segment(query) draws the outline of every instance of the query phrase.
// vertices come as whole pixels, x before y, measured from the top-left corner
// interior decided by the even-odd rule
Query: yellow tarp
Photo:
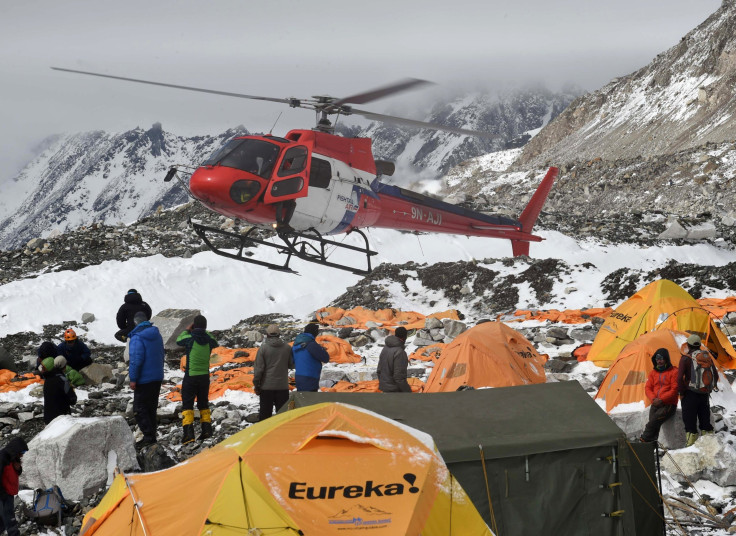
[[[482,536],[492,534],[462,488],[449,472],[429,436],[397,425],[388,419],[345,404],[325,403],[284,412],[239,432],[221,443],[170,469],[151,473],[118,475],[101,503],[84,517],[82,536],[187,536],[234,536],[239,534],[327,536],[371,535]]]

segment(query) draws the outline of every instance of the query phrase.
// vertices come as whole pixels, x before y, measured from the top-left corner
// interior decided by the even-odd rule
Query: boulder
[[[433,317],[429,317],[425,319],[425,329],[428,330],[439,328],[443,328],[443,323],[440,319]]]
[[[711,222],[707,222],[692,226],[687,230],[687,240],[703,240],[716,238],[717,232],[715,225]]]
[[[93,363],[88,366],[80,370],[80,374],[84,377],[86,385],[99,385],[106,382],[110,382],[114,378],[112,365],[99,363]]]
[[[629,438],[638,438],[642,433],[649,418],[649,407],[645,409],[641,409],[629,411],[615,412],[608,414],[612,419],[626,434]],[[681,409],[678,408],[674,416],[666,421],[661,427],[659,437],[659,441],[666,449],[678,449],[684,447],[686,443],[686,438]]]
[[[736,484],[736,450],[731,442],[730,435],[720,433],[701,436],[691,447],[669,452],[669,456],[664,457],[661,462],[663,469],[680,482],[695,482],[702,479],[711,481],[722,487],[732,486]]]
[[[162,336],[165,348],[170,350],[181,349],[176,344],[176,340],[183,330],[191,324],[195,316],[201,314],[199,309],[165,309],[157,314],[151,319],[151,323],[158,328]]]
[[[24,458],[24,470],[21,476],[21,484],[32,489],[41,488],[46,489],[55,484],[60,486],[66,499],[76,501],[88,497],[112,482],[113,472],[116,467],[124,471],[134,471],[139,469],[132,434],[124,418],[120,416],[85,418],[80,418],[64,415],[55,419],[29,442],[29,449]]]
[[[94,322],[96,318],[94,314],[92,313],[87,313],[87,312],[82,314],[81,319],[82,323],[86,324],[89,323]]]
[[[5,369],[10,370],[17,373],[18,371],[16,364],[14,360],[8,351],[4,348],[0,346],[0,369]]]
[[[442,321],[444,328],[445,336],[453,339],[468,329],[465,323],[455,320],[449,319],[445,319]]]
[[[673,219],[668,222],[667,228],[657,237],[660,239],[683,239],[688,237],[688,231],[675,219]]]

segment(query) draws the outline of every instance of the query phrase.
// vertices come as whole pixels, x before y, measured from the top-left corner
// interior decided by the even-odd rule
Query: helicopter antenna
[[[269,135],[272,135],[272,132],[281,116],[283,112],[280,112],[275,121],[269,132]]]

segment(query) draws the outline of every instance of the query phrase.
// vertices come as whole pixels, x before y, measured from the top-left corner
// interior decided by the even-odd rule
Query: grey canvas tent
[[[584,536],[648,536],[664,534],[655,475],[653,446],[649,444],[629,444],[623,433],[576,381],[445,393],[328,393],[292,392],[289,408],[325,402],[340,402],[362,407],[428,433],[432,436],[448,467],[469,495],[488,524],[500,536]]]

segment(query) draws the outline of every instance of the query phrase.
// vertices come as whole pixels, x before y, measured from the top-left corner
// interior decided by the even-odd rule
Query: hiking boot
[[[201,441],[211,438],[213,434],[211,422],[201,422],[201,433],[197,439]]]
[[[183,425],[183,430],[182,445],[193,442],[195,440],[195,436],[193,424]]]
[[[687,432],[686,435],[687,440],[686,445],[686,447],[692,446],[695,443],[699,437],[700,436],[696,433],[691,433]]]
[[[713,435],[716,433],[712,430],[701,430],[701,436],[709,435]]]

